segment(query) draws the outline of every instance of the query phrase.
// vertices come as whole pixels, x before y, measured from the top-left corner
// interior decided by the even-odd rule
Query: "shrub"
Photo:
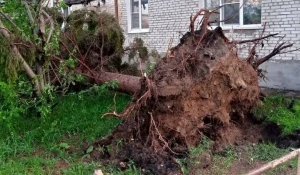
[[[294,132],[295,130],[300,129],[300,102],[299,100],[289,99],[283,97],[279,95],[276,95],[272,96],[266,97],[262,103],[257,105],[253,110],[253,112],[256,118],[263,121],[276,123],[281,129],[283,135],[290,134]]]

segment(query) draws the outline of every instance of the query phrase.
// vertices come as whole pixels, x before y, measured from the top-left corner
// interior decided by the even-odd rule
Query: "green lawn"
[[[104,136],[108,134],[120,123],[120,119],[109,117],[102,118],[103,113],[114,111],[114,92],[105,91],[99,94],[96,93],[92,94],[88,93],[84,94],[74,94],[63,97],[50,115],[44,118],[38,118],[34,116],[28,117],[21,117],[13,122],[15,128],[18,128],[18,134],[12,134],[0,135],[0,175],[19,175],[66,174],[82,175],[91,174],[95,168],[99,166],[99,162],[92,162],[88,163],[82,160],[86,156],[81,149],[82,144],[85,142],[91,143],[96,139]],[[119,112],[123,110],[126,105],[130,102],[132,96],[118,93],[116,96],[116,107]],[[71,154],[68,150],[73,150]],[[2,133],[6,133],[4,130]]]

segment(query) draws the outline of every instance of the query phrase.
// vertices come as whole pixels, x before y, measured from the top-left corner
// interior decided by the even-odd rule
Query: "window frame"
[[[139,28],[132,28],[132,5],[131,7],[132,0],[127,0],[127,17],[128,29],[128,33],[145,33],[149,32],[149,28],[142,28],[142,20],[141,5],[141,1],[143,0],[138,0],[139,2]]]
[[[220,27],[222,27],[222,29],[254,29],[262,29],[262,23],[258,24],[252,24],[244,25],[244,7],[240,8],[243,3],[244,0],[239,0],[239,9],[240,7],[239,14],[239,24],[224,24],[224,22],[220,22]],[[220,8],[220,19],[221,21],[225,19],[223,19],[223,14],[224,8]],[[230,3],[223,3],[224,0],[219,0],[219,4],[220,6],[226,4],[232,4]],[[218,26],[213,26],[211,27],[215,28]],[[262,17],[261,18],[262,20]]]

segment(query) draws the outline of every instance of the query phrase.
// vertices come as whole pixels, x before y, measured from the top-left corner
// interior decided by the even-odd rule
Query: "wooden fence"
[[[257,169],[253,170],[246,174],[247,175],[260,175],[265,172],[276,167],[276,166],[286,162],[298,156],[297,173],[296,175],[300,175],[300,149],[296,149],[298,150],[293,151],[286,155],[272,161]]]

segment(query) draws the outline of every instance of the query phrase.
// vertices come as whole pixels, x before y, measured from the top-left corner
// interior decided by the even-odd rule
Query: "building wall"
[[[262,23],[267,23],[266,28],[265,35],[275,33],[279,33],[280,37],[285,35],[284,41],[291,43],[295,43],[293,48],[290,49],[300,48],[300,0],[262,0]],[[259,36],[262,30],[226,30],[226,35],[230,38],[234,40],[241,40],[252,39]],[[279,38],[272,38],[265,42],[264,43],[264,47],[259,49],[257,51],[259,56],[263,56],[271,52],[278,42]],[[272,58],[274,60],[300,60],[300,50],[291,53],[287,53],[278,55]],[[250,43],[239,46],[239,52],[241,57],[248,57],[248,52],[251,47]]]
[[[294,47],[287,49],[287,51],[296,49],[300,47],[300,0],[262,0],[262,23],[267,23],[266,28],[265,35],[273,33],[279,33],[280,36],[286,36],[281,42],[294,43]],[[260,80],[260,86],[265,87],[271,88],[282,89],[295,90],[300,91],[300,50],[298,51],[290,52],[278,55],[274,57],[269,61],[261,65],[260,68],[266,71],[267,80]],[[258,37],[262,30],[227,30],[226,35],[232,39],[237,40],[253,39],[254,37]],[[264,42],[264,48],[258,47],[259,49],[257,51],[260,58],[270,53],[276,45],[280,39],[278,38],[272,38]],[[239,46],[239,54],[242,59],[248,56],[248,52],[251,47],[250,43]]]
[[[130,1],[124,0],[119,0],[120,24],[125,32],[126,38],[125,45],[129,45],[133,40],[136,37],[142,38],[147,46],[151,49],[155,49],[161,53],[165,53],[167,50],[170,42],[172,41],[172,46],[177,45],[182,35],[189,30],[189,22],[191,14],[195,13],[199,10],[199,6],[203,6],[204,1],[202,0],[149,0],[149,33],[128,33],[127,11],[127,7],[126,3]]]

